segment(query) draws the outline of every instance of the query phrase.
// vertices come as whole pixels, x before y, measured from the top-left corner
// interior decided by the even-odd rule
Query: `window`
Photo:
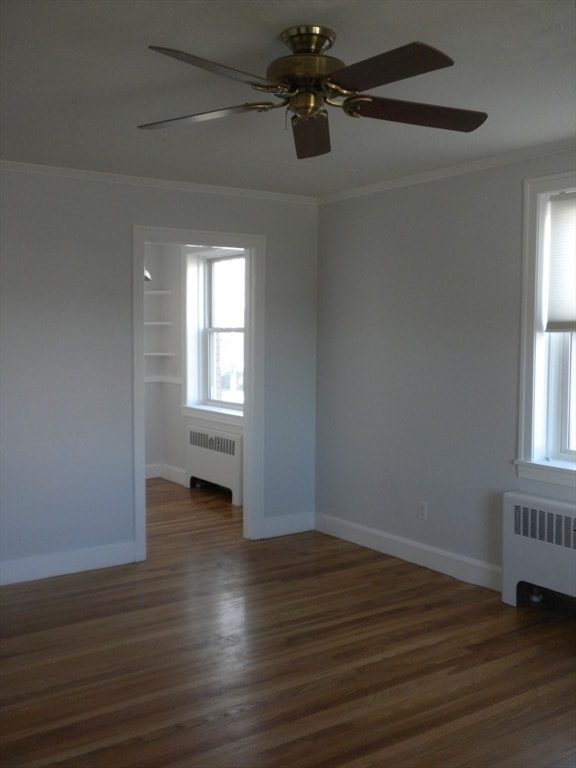
[[[245,304],[245,257],[234,257],[208,259],[206,264],[207,280],[207,288],[205,340],[207,363],[206,398],[210,403],[243,405],[244,399],[243,383],[244,375],[244,326]]]
[[[186,338],[185,343],[187,379],[185,406],[217,410],[233,410],[241,415],[244,403],[244,375],[246,295],[246,256],[243,248],[208,246],[187,246],[186,271]]]
[[[528,181],[525,186],[525,227],[522,380],[518,471],[521,476],[568,485],[574,484],[576,468],[576,188],[574,174],[563,175]]]

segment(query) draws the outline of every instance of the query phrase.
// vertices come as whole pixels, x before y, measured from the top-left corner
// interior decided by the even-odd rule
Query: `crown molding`
[[[566,140],[561,142],[507,152],[452,166],[444,167],[412,175],[391,179],[374,184],[319,196],[312,196],[202,184],[190,182],[125,175],[104,172],[3,160],[0,163],[0,170],[19,173],[112,183],[174,191],[208,194],[311,205],[323,205],[376,194],[381,192],[467,174],[538,158],[576,151],[576,144],[574,140]]]
[[[426,172],[388,180],[371,185],[352,189],[319,197],[318,204],[322,205],[375,194],[395,189],[439,180],[451,177],[469,174],[492,168],[509,165],[528,160],[570,152],[576,152],[576,144],[574,140],[570,140],[547,145],[514,151],[487,157],[461,164],[441,168]]]
[[[108,183],[119,184],[176,191],[229,196],[283,202],[317,205],[317,197],[283,193],[279,193],[260,190],[197,184],[193,182],[189,182],[133,176],[81,169],[61,167],[2,160],[0,164],[0,170],[4,172],[12,172]]]

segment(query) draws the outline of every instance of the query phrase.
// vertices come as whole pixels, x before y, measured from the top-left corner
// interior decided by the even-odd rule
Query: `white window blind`
[[[546,332],[559,332],[576,331],[576,192],[565,192],[551,197],[549,203],[549,257]]]

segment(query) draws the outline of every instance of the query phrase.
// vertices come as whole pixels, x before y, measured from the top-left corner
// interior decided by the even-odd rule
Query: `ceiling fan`
[[[268,66],[265,78],[254,75],[177,50],[150,45],[152,50],[189,64],[250,85],[254,90],[278,98],[277,102],[266,101],[250,103],[139,125],[143,129],[156,129],[184,122],[194,123],[246,112],[263,112],[284,107],[290,112],[297,157],[303,159],[331,152],[327,106],[340,108],[350,117],[365,117],[464,132],[474,131],[487,119],[487,113],[373,96],[362,92],[373,88],[453,65],[453,59],[425,43],[414,42],[347,66],[341,60],[324,54],[334,43],[337,34],[325,26],[305,25],[288,28],[281,35],[281,39],[293,53],[275,60]]]

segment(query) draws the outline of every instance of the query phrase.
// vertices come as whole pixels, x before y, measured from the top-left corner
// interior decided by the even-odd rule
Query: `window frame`
[[[245,265],[245,300],[244,351],[245,368],[244,373],[244,392],[246,397],[246,360],[249,353],[246,345],[250,342],[251,304],[251,284],[253,248],[248,245],[227,243],[218,245],[209,241],[202,244],[183,246],[183,281],[184,332],[182,336],[182,351],[184,363],[184,377],[182,415],[207,419],[216,419],[219,423],[240,426],[243,422],[246,403],[229,403],[225,401],[211,400],[208,381],[209,365],[207,335],[209,288],[207,276],[209,272],[207,262],[214,259],[243,257]]]
[[[576,347],[570,333],[546,332],[545,325],[544,273],[545,266],[543,249],[546,227],[546,209],[550,197],[562,191],[575,189],[575,177],[573,172],[524,181],[524,221],[520,395],[520,404],[517,470],[520,477],[563,485],[573,486],[576,478],[576,452],[563,450],[564,436],[559,426],[566,415],[563,409],[568,405],[568,391],[566,385],[567,369],[561,365],[568,359],[566,351]]]

